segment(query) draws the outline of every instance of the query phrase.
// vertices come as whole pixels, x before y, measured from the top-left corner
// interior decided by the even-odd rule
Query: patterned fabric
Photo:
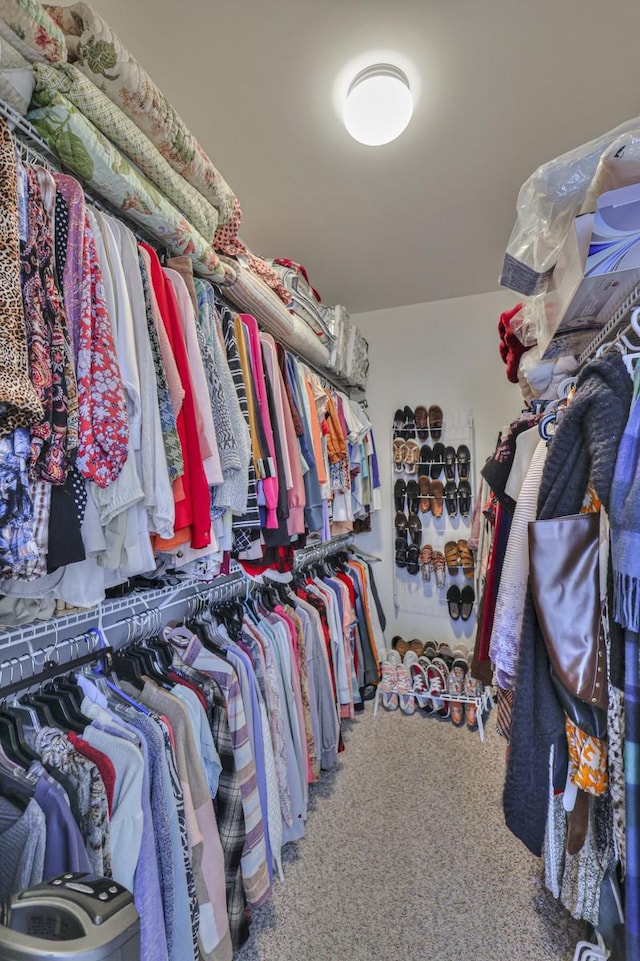
[[[0,0],[0,34],[29,61],[46,60],[54,62],[66,60],[67,55],[65,39],[62,32],[37,0]]]
[[[626,830],[625,925],[627,958],[640,958],[640,765],[637,760],[640,755],[640,636],[628,629],[625,633],[625,741],[624,746]]]
[[[31,379],[39,394],[44,412],[44,419],[31,429],[30,474],[56,484],[63,484],[78,447],[78,398],[74,366],[63,306],[55,280],[53,268],[53,241],[44,209],[37,177],[32,168],[27,168],[28,196],[28,236],[21,253],[23,302],[29,349]]]
[[[184,474],[184,466],[183,453],[177,429],[176,419],[171,401],[165,367],[163,363],[157,329],[155,325],[151,301],[151,286],[144,259],[139,253],[139,262],[144,294],[147,325],[156,375],[158,401],[163,441],[169,474],[169,478],[172,482]]]
[[[210,244],[218,224],[218,211],[192,186],[171,167],[139,127],[74,65],[65,63],[55,67],[36,63],[35,70],[39,86],[61,92],[120,150],[131,160],[185,217]]]
[[[210,678],[192,669],[175,652],[174,657],[174,668],[179,675],[194,682],[206,697],[213,736],[222,767],[214,804],[220,838],[224,854],[227,910],[232,941],[235,950],[248,939],[249,932],[242,879],[241,861],[246,835],[241,791],[236,771],[236,764],[224,697],[218,685]]]
[[[39,554],[34,532],[33,504],[30,495],[27,471],[27,459],[29,452],[29,435],[27,429],[19,429],[13,434],[0,438],[0,576],[31,579],[37,570]]]
[[[608,787],[607,752],[605,742],[587,734],[580,729],[567,717],[566,722],[566,731],[569,755],[569,775],[573,784],[590,794],[597,795],[603,794]]]
[[[78,800],[81,818],[79,825],[86,846],[92,869],[99,875],[112,877],[111,858],[110,829],[107,793],[97,768],[94,764],[74,750],[66,735],[55,729],[44,726],[36,735],[35,748],[45,766],[51,766],[71,780]]]
[[[40,577],[47,573],[47,562],[49,539],[49,524],[52,490],[52,485],[43,480],[31,481],[30,492],[33,505],[33,529],[39,557],[33,572],[33,577]]]
[[[67,259],[67,248],[69,240],[69,207],[67,201],[59,190],[56,190],[55,207],[55,228],[54,232],[55,254],[55,268],[58,288],[62,293],[64,290],[64,271]]]
[[[129,423],[124,388],[115,350],[112,325],[107,311],[102,276],[95,243],[88,219],[85,213],[81,287],[82,307],[78,344],[77,372],[80,424],[80,440],[77,464],[83,476],[104,488],[119,476],[128,454]]]
[[[25,115],[28,110],[34,85],[33,72],[31,65],[2,35],[4,24],[0,28],[0,98],[8,103],[21,115]]]
[[[41,420],[44,415],[43,406],[30,378],[28,348],[26,335],[20,271],[20,242],[18,230],[18,180],[13,139],[5,121],[0,119],[0,238],[0,270],[2,301],[2,337],[0,341],[0,436],[6,436],[19,427],[27,427]]]
[[[201,193],[219,212],[221,223],[226,223],[238,205],[236,198],[201,146],[186,126],[167,99],[105,21],[84,2],[78,2],[70,6],[44,6],[64,33],[68,50],[68,58],[90,79],[146,134],[169,164]]]
[[[61,161],[88,185],[173,254],[190,256],[199,275],[224,283],[227,275],[233,276],[233,272],[225,269],[212,247],[146,177],[135,168],[62,93],[36,88],[28,118]]]

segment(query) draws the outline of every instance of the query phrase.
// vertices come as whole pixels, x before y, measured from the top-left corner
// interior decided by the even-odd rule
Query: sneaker
[[[431,708],[433,711],[433,706],[429,692],[429,684],[426,670],[422,665],[416,661],[416,663],[411,665],[410,671],[412,682],[413,692],[419,707],[424,710]]]
[[[392,711],[397,710],[399,705],[398,695],[396,689],[397,680],[396,673],[396,667],[388,662],[382,663],[382,676],[379,687],[383,707],[387,710]]]
[[[396,667],[396,675],[397,679],[396,688],[398,696],[400,710],[405,714],[409,715],[415,713],[416,708],[415,697],[414,697],[411,677],[409,669],[403,665]]]

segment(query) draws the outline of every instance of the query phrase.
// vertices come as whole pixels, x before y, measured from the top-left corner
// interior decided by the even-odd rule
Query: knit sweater
[[[549,450],[542,478],[538,503],[538,518],[545,519],[569,515],[579,512],[590,478],[605,510],[609,510],[611,485],[617,450],[628,416],[632,392],[632,385],[621,356],[615,351],[596,360],[583,369],[577,381],[576,395],[559,424]],[[511,748],[507,768],[503,799],[505,818],[508,827],[536,856],[541,854],[547,816],[549,749],[554,742],[561,744],[564,737],[564,715],[551,683],[548,658],[534,609],[529,587],[525,604],[516,687],[512,716]]]

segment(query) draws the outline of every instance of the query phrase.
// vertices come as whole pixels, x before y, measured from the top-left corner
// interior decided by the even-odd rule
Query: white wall
[[[499,356],[497,325],[500,313],[516,304],[515,294],[504,291],[359,314],[353,317],[369,343],[370,368],[366,395],[374,428],[383,486],[383,509],[373,515],[372,532],[358,537],[359,546],[383,559],[375,568],[376,578],[388,618],[387,642],[397,633],[408,639],[461,640],[471,646],[475,637],[475,615],[467,623],[450,621],[444,596],[452,581],[447,574],[445,591],[436,592],[434,585],[424,585],[419,576],[411,578],[403,571],[398,578],[399,610],[394,606],[393,585],[394,568],[393,487],[397,476],[392,469],[392,418],[397,407],[437,404],[447,411],[474,410],[476,462],[473,477],[479,479],[479,468],[493,450],[499,428],[514,417],[521,408],[520,390],[506,380],[505,368]],[[423,543],[442,544],[452,538],[445,533],[450,524],[445,510],[442,522],[434,522],[430,514],[423,515]],[[458,522],[457,538],[467,536],[468,531]],[[459,577],[456,582],[462,587],[465,578]]]

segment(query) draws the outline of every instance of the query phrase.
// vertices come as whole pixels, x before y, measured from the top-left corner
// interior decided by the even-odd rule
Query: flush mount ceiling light
[[[354,78],[349,86],[343,110],[343,122],[350,135],[362,144],[373,146],[379,146],[393,141],[405,130],[411,119],[413,111],[413,98],[406,74],[399,68],[390,64],[375,64],[360,71]]]

